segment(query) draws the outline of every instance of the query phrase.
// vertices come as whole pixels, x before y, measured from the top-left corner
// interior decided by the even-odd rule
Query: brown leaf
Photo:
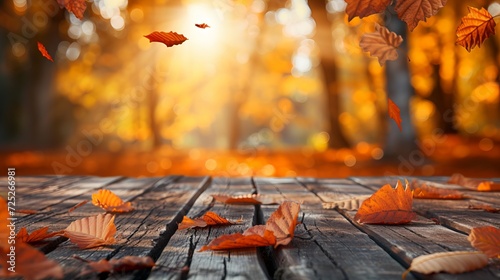
[[[38,210],[24,209],[16,209],[15,212],[17,213],[30,215],[33,214],[37,214],[39,211]]]
[[[411,1],[396,1],[395,11],[397,12],[399,18],[407,23],[409,30],[413,31],[420,21],[426,21],[426,19],[432,16],[436,15],[439,9],[443,8],[447,1],[448,0],[415,0]]]
[[[453,184],[455,184],[466,188],[469,189],[477,191],[483,191],[487,192],[492,191],[500,191],[500,184],[492,182],[493,181],[486,181],[479,179],[470,178],[466,177],[461,174],[457,173],[454,173],[450,178],[448,182],[448,183]]]
[[[234,196],[229,195],[225,194],[213,194],[212,197],[217,201],[221,202],[225,204],[242,204],[244,205],[249,204],[253,205],[264,204],[276,204],[276,201],[272,198],[257,194],[238,195]]]
[[[86,0],[57,0],[60,6],[65,8],[70,12],[74,14],[79,20],[83,19],[83,15],[86,9]]]
[[[492,226],[485,226],[483,227],[473,228],[469,234],[468,239],[473,247],[478,249],[491,258],[500,258],[500,229]]]
[[[143,36],[147,38],[152,42],[158,42],[163,43],[168,47],[172,47],[172,46],[181,44],[185,41],[188,40],[184,35],[173,32],[172,31],[167,33],[165,32],[161,32],[155,31],[148,35]]]
[[[210,26],[205,23],[201,23],[203,24],[195,24],[196,27],[204,29],[206,28],[210,28]]]
[[[53,232],[49,233],[48,231],[48,227],[43,227],[36,230],[29,234],[26,228],[22,227],[19,231],[16,236],[16,239],[22,241],[20,242],[28,243],[32,243],[40,241],[49,238],[59,235],[63,233],[62,231]]]
[[[81,249],[86,249],[106,245],[110,245],[115,243],[114,237],[116,230],[114,223],[115,216],[111,214],[98,214],[100,215],[85,218],[72,222],[64,231],[64,236],[68,237],[70,241],[76,244]]]
[[[95,205],[100,207],[108,212],[121,213],[129,212],[134,210],[130,202],[125,202],[115,194],[109,190],[105,189],[101,189],[96,193],[92,194],[92,203]]]
[[[275,212],[273,212],[266,223],[266,230],[272,231],[276,238],[276,242],[275,247],[279,245],[286,245],[293,239],[295,227],[296,227],[298,215],[300,211],[300,203],[292,201],[284,201],[278,208]]]
[[[384,11],[391,2],[391,0],[344,0],[347,4],[346,8],[346,12],[348,15],[348,20],[351,21],[355,16],[361,18]]]
[[[402,42],[403,42],[403,38],[395,33],[390,31],[385,27],[381,26],[376,23],[375,26],[375,32],[363,34],[360,41],[360,46],[364,52],[369,52],[371,56],[377,57],[381,66],[385,65],[387,60],[396,60],[398,57],[397,49]]]
[[[387,98],[388,100],[388,111],[389,117],[393,119],[396,123],[401,131],[402,131],[402,127],[401,124],[402,120],[400,114],[400,110],[398,106],[389,98]]]
[[[425,274],[443,272],[455,274],[476,270],[486,266],[488,263],[488,257],[484,254],[480,252],[461,251],[437,253],[416,257],[412,262],[410,268],[403,273],[403,280],[409,271],[413,271]]]
[[[224,235],[220,236],[213,240],[207,245],[203,246],[199,251],[212,250],[225,250],[243,248],[251,248],[265,246],[271,246],[276,244],[276,239],[273,233],[268,230],[264,230],[263,235],[259,234],[263,226],[261,225],[252,227],[246,230],[243,234],[239,233]],[[256,230],[259,233],[255,233]],[[257,229],[253,228],[257,227]]]
[[[38,48],[38,49],[42,55],[43,56],[52,62],[54,62],[53,59],[48,52],[43,44],[39,42],[37,42]]]
[[[416,215],[412,210],[413,197],[412,192],[407,183],[406,190],[402,185],[399,180],[394,190],[389,184],[384,186],[371,196],[371,197],[364,201],[354,218],[357,222],[373,224],[403,224],[408,223],[416,217]]]
[[[361,195],[363,196],[358,196],[350,198],[350,199],[334,201],[332,202],[327,202],[322,204],[324,210],[325,209],[334,209],[336,208],[344,210],[358,210],[361,205],[366,199],[370,197],[370,195]]]
[[[232,222],[223,217],[222,217],[215,213],[210,211],[207,211],[202,217],[198,218],[192,219],[186,216],[183,217],[183,221],[178,225],[178,230],[182,230],[184,229],[198,227],[202,227],[218,225],[220,226],[225,225],[231,225],[236,223],[237,222]]]
[[[477,210],[483,210],[487,212],[496,213],[500,213],[500,208],[497,208],[487,204],[470,204],[468,208],[470,209]]]
[[[430,186],[425,183],[419,185],[417,181],[413,181],[412,184],[413,193],[413,197],[419,199],[436,199],[459,200],[466,198],[464,194],[458,191],[454,190],[438,188]]]
[[[462,18],[461,23],[458,27],[456,32],[457,36],[457,44],[463,46],[466,50],[470,52],[476,46],[480,47],[483,42],[492,35],[496,34],[495,33],[496,22],[490,13],[486,9],[482,8],[480,10],[473,7],[468,7],[470,13]]]

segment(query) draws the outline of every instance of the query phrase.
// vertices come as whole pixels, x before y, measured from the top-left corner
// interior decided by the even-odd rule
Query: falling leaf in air
[[[500,258],[500,229],[492,226],[485,226],[483,227],[473,228],[469,234],[468,239],[474,248],[478,249],[491,258]]]
[[[399,18],[407,23],[409,30],[413,31],[420,21],[426,21],[426,19],[432,16],[436,15],[439,9],[443,8],[447,1],[448,0],[420,0],[416,1],[396,1],[395,11],[397,12]]]
[[[500,208],[494,207],[490,205],[486,204],[471,204],[467,207],[470,209],[477,210],[483,210],[487,212],[496,213],[500,213]]]
[[[405,224],[416,218],[416,213],[412,212],[413,195],[408,183],[405,189],[399,180],[395,189],[388,184],[384,186],[371,196],[371,197],[364,201],[354,218],[357,222],[373,224]]]
[[[80,207],[84,205],[88,202],[88,200],[84,200],[80,202],[74,206],[69,209],[68,212],[69,213],[73,212],[75,210]]]
[[[361,18],[375,14],[380,13],[386,9],[388,5],[393,1],[390,0],[344,0],[347,4],[346,8],[346,12],[348,15],[348,20],[351,21],[355,17]]]
[[[322,203],[323,209],[333,209],[350,210],[348,211],[354,210],[358,210],[361,205],[366,199],[370,197],[370,195],[361,195],[363,196],[358,196],[350,198],[350,199],[341,200],[330,202]]]
[[[456,274],[476,270],[486,266],[488,263],[488,257],[484,254],[480,252],[461,251],[437,253],[416,257],[412,262],[410,268],[403,273],[403,278],[404,280],[409,271],[413,271],[425,274],[444,272],[454,274]]]
[[[393,119],[396,123],[401,131],[402,131],[402,127],[401,124],[402,120],[400,114],[400,110],[398,106],[389,98],[387,98],[388,100],[388,111],[389,117]]]
[[[221,202],[225,204],[248,204],[252,205],[265,204],[276,204],[276,201],[274,199],[258,194],[237,195],[233,196],[225,194],[213,194],[212,197],[217,201]]]
[[[78,257],[75,257],[79,260],[86,262],[92,271],[98,273],[112,273],[119,272],[119,273],[137,270],[154,267],[155,263],[151,257],[147,256],[126,256],[121,258],[108,260],[104,259],[97,261],[88,261]],[[80,276],[88,273],[88,271],[84,271]]]
[[[43,227],[36,230],[30,233],[28,233],[27,229],[23,226],[19,231],[16,236],[16,239],[26,243],[32,243],[40,241],[49,238],[62,234],[62,231],[52,232],[48,232],[49,227]]]
[[[0,277],[22,276],[25,280],[40,280],[48,278],[55,279],[63,279],[63,271],[60,265],[56,262],[47,258],[43,253],[36,249],[25,243],[20,242],[15,244],[15,251],[16,255],[15,262],[15,274],[5,269],[0,270]],[[0,253],[0,260],[4,265],[9,260],[6,251]]]
[[[165,32],[161,32],[155,31],[148,35],[143,36],[150,40],[150,44],[152,42],[158,42],[163,43],[168,47],[172,47],[172,46],[181,44],[185,41],[188,40],[184,35],[176,33],[171,31],[167,33]]]
[[[37,41],[38,49],[42,55],[44,57],[48,59],[49,61],[54,62],[52,57],[51,56],[48,52],[43,44],[39,42],[38,43]]]
[[[371,56],[377,57],[381,66],[385,65],[387,60],[396,60],[398,57],[397,49],[401,44],[403,42],[403,38],[395,33],[390,31],[385,27],[381,26],[376,23],[375,26],[375,32],[363,34],[359,44],[364,52],[369,52]]]
[[[419,185],[415,180],[412,184],[413,193],[413,197],[417,199],[438,199],[455,200],[459,200],[467,198],[463,193],[455,190],[446,189],[433,187],[425,183]]]
[[[116,230],[114,223],[115,216],[111,214],[101,214],[85,218],[72,222],[64,231],[64,236],[69,238],[71,242],[75,243],[80,249],[86,249],[106,245],[110,245],[115,243],[114,237]]]
[[[500,191],[500,183],[495,183],[491,181],[487,181],[479,179],[470,178],[466,177],[461,174],[456,173],[451,176],[448,182],[448,183],[453,184],[455,184],[466,188],[469,189],[477,191],[486,191],[484,192],[493,191]]]
[[[62,7],[67,8],[65,9],[72,13],[79,19],[83,19],[83,15],[86,9],[86,0],[57,0],[58,4]]]
[[[108,212],[121,213],[129,212],[134,209],[131,204],[131,202],[125,202],[115,194],[109,190],[105,189],[101,189],[96,193],[92,194],[92,203],[95,205],[100,207]]]
[[[483,42],[492,35],[496,34],[495,33],[496,22],[490,13],[486,9],[482,8],[480,10],[473,7],[468,7],[470,13],[461,19],[461,23],[458,27],[456,32],[457,36],[456,44],[463,46],[466,50],[470,52],[476,46],[480,47]]]
[[[206,28],[210,28],[210,26],[205,23],[201,23],[203,24],[195,24],[196,27],[204,29]]]
[[[198,218],[192,219],[186,216],[184,216],[182,221],[178,226],[178,230],[181,230],[189,228],[200,227],[213,226],[217,225],[220,226],[227,225],[231,225],[236,223],[238,222],[233,222],[226,219],[226,218],[222,217],[215,213],[210,211],[207,211],[202,217]]]

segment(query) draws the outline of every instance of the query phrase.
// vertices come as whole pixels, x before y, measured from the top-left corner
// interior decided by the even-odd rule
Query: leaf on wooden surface
[[[88,202],[88,200],[84,200],[80,202],[74,206],[69,209],[68,212],[69,213],[73,212],[75,210],[80,207],[84,205]]]
[[[410,268],[403,273],[403,278],[404,280],[409,271],[413,271],[425,274],[444,272],[454,274],[476,270],[486,266],[488,263],[488,257],[484,254],[480,252],[460,251],[453,252],[436,253],[417,257],[412,262]]]
[[[148,35],[143,36],[150,40],[150,44],[152,42],[159,42],[164,44],[168,47],[173,47],[171,46],[182,44],[184,41],[188,40],[184,35],[176,33],[171,31],[167,33],[162,31],[161,32],[155,31]]]
[[[398,57],[397,49],[402,42],[403,42],[403,38],[395,33],[390,31],[385,27],[381,26],[376,23],[375,26],[375,32],[363,34],[359,44],[364,52],[369,52],[371,56],[377,57],[381,66],[385,65],[387,60],[396,60]]]
[[[207,245],[203,246],[199,251],[212,250],[225,250],[243,248],[252,248],[264,246],[271,246],[276,244],[276,239],[272,231],[266,230],[265,229],[261,236],[260,231],[264,226],[261,225],[252,227],[248,229],[243,233],[239,233],[224,235],[220,236],[213,240]],[[257,230],[253,228],[257,226]]]
[[[389,117],[393,119],[396,123],[401,131],[402,131],[402,127],[401,124],[402,120],[400,114],[400,110],[398,106],[389,98],[387,98],[388,102],[388,111]]]
[[[210,28],[210,26],[205,23],[201,23],[203,24],[195,24],[196,27],[204,29],[206,28]]]
[[[426,183],[419,184],[417,181],[413,181],[411,184],[413,191],[413,197],[417,199],[438,199],[455,200],[459,200],[467,198],[464,194],[458,191],[454,190],[439,188],[431,186]]]
[[[155,263],[151,257],[147,256],[126,256],[121,258],[108,260],[104,259],[97,261],[88,261],[78,258],[79,259],[85,261],[89,266],[93,272],[99,273],[106,273],[125,272],[137,270],[154,267]]]
[[[496,213],[500,213],[500,208],[497,208],[492,206],[488,204],[469,204],[468,208],[470,209],[477,210],[483,210],[487,212]]]
[[[413,31],[420,21],[426,21],[426,19],[432,16],[436,15],[439,9],[443,8],[447,1],[448,0],[418,0],[414,1],[396,1],[395,11],[397,12],[399,18],[407,23],[409,30]]]
[[[60,265],[56,262],[47,258],[43,253],[27,244],[21,242],[15,244],[15,274],[5,269],[0,272],[0,277],[22,276],[27,280],[40,280],[48,278],[55,279],[63,279],[63,271]],[[7,256],[6,247],[1,249],[5,252],[0,253],[0,259],[3,264],[7,264],[11,257]],[[1,265],[6,269],[7,265]]]
[[[416,215],[412,210],[413,196],[410,188],[407,183],[405,188],[403,187],[400,181],[398,181],[395,189],[390,186],[389,184],[385,185],[370,197],[364,201],[354,218],[357,222],[373,224],[405,224],[411,222],[411,220],[415,219]]]
[[[119,197],[115,194],[109,190],[105,189],[101,189],[96,193],[92,194],[92,203],[95,205],[100,207],[108,212],[121,213],[129,212],[134,210],[130,202],[125,202]]]
[[[487,10],[483,8],[479,9],[472,7],[468,7],[469,13],[461,19],[461,23],[458,27],[456,32],[457,36],[456,44],[463,46],[466,50],[470,52],[476,46],[480,47],[483,42],[492,35],[496,34],[495,33],[496,22],[492,16]]]
[[[67,8],[65,9],[72,13],[79,19],[83,19],[83,15],[86,9],[86,0],[57,0],[58,4],[62,7]]]
[[[344,0],[347,4],[346,8],[346,12],[348,15],[348,20],[351,21],[355,17],[361,18],[375,14],[380,13],[386,9],[388,5],[393,1],[390,0]]]
[[[469,234],[468,239],[474,248],[478,249],[491,258],[500,258],[500,229],[492,226],[485,226],[483,227],[473,228]]]
[[[64,230],[64,236],[68,237],[70,241],[76,244],[79,248],[84,249],[106,245],[110,245],[115,243],[114,236],[116,232],[116,228],[114,222],[115,216],[111,214],[100,214],[98,215],[89,217],[74,221]]]
[[[38,49],[42,55],[44,57],[49,60],[49,61],[54,62],[52,57],[51,56],[48,52],[43,44],[39,42],[37,42]]]
[[[353,210],[358,210],[361,205],[363,201],[370,197],[370,195],[361,195],[363,196],[359,196],[353,197],[348,199],[322,203],[323,209],[332,209]]]
[[[448,183],[453,184],[455,184],[463,187],[469,189],[477,191],[483,191],[487,192],[492,191],[500,191],[500,183],[495,183],[491,181],[487,181],[479,179],[470,178],[466,177],[461,174],[457,173],[456,173],[452,175],[448,181]]]
[[[16,236],[16,239],[22,241],[20,242],[28,243],[32,243],[36,242],[59,235],[60,235],[64,232],[61,231],[53,232],[48,232],[49,227],[43,227],[36,230],[31,233],[28,233],[27,229],[23,226],[19,231]]]
[[[181,230],[189,228],[200,227],[213,226],[218,225],[216,226],[231,225],[237,223],[238,221],[234,222],[230,221],[225,218],[220,216],[214,212],[208,211],[203,216],[198,218],[192,219],[186,216],[184,216],[182,222],[178,224],[178,230]]]
[[[16,209],[15,212],[17,213],[29,215],[36,214],[40,211],[36,210],[26,209]]]
[[[294,233],[295,228],[297,224],[297,220],[300,210],[300,203],[292,201],[285,201],[280,205],[276,211],[272,213],[266,223],[266,230],[271,230],[276,238],[276,242],[275,247],[279,245],[286,245],[293,239]]]
[[[252,205],[265,204],[277,204],[277,202],[273,199],[272,198],[257,194],[236,195],[218,194],[212,194],[212,197],[217,201],[221,202],[225,204],[242,204],[246,205],[248,204]]]

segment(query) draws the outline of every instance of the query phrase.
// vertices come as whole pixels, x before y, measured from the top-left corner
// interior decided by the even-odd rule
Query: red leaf
[[[48,227],[43,227],[36,230],[29,234],[26,228],[22,227],[16,236],[16,239],[26,243],[32,243],[36,242],[59,235],[63,233],[63,231],[53,232],[49,233],[48,231]]]
[[[44,57],[51,61],[52,62],[54,62],[53,59],[48,52],[43,44],[39,42],[38,43],[37,41],[38,49]]]
[[[447,0],[427,0],[405,1],[396,1],[395,11],[397,12],[399,18],[407,23],[408,27],[411,32],[418,25],[419,21],[424,21],[428,18],[435,15],[446,4]]]
[[[158,42],[163,43],[168,47],[172,47],[172,46],[181,44],[185,41],[188,40],[184,35],[173,32],[172,31],[167,33],[165,32],[161,32],[155,31],[148,35],[143,36],[150,40],[150,44],[152,42]]]
[[[374,14],[379,13],[386,9],[388,5],[393,1],[390,0],[345,0],[346,4],[347,2],[346,12],[348,15],[348,20],[350,21],[357,16],[361,18]]]
[[[473,7],[468,7],[469,11],[469,14],[462,18],[461,23],[458,27],[456,32],[457,36],[457,44],[463,46],[466,50],[470,52],[476,46],[480,47],[483,42],[492,35],[496,34],[495,33],[496,22],[490,13],[486,9],[482,8],[480,10]]]
[[[393,119],[396,123],[401,131],[402,131],[402,128],[401,124],[402,120],[400,114],[400,110],[398,106],[390,99],[388,97],[388,111],[389,117]]]
[[[79,20],[83,19],[83,15],[86,9],[86,0],[57,0],[60,6],[65,8],[70,12],[74,14]]]
[[[195,24],[196,27],[204,29],[206,28],[210,28],[210,26],[205,23],[201,23],[203,24]]]

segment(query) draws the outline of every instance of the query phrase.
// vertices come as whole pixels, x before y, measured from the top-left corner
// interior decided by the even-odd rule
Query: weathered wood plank
[[[269,277],[256,249],[250,249],[223,251],[215,252],[211,251],[199,252],[201,247],[220,235],[242,232],[253,224],[255,210],[253,205],[226,205],[213,201],[211,195],[219,193],[230,194],[250,194],[255,192],[250,178],[238,179],[215,178],[211,186],[197,200],[189,212],[188,217],[199,217],[207,211],[212,211],[231,220],[242,219],[242,224],[220,227],[210,227],[177,231],[172,237],[157,262],[157,266],[152,272],[149,279],[177,279],[181,278],[198,279],[265,279]]]

